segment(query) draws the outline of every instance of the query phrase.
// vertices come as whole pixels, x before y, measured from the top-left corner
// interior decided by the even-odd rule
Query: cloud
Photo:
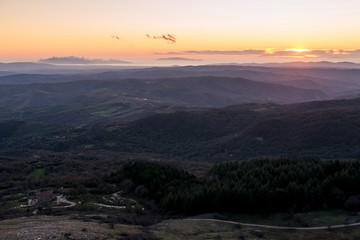
[[[152,36],[148,34],[146,34],[146,37],[153,39],[163,39],[169,42],[170,43],[176,43],[176,39],[175,36],[174,36],[170,34],[162,34],[159,36]]]
[[[116,35],[111,35],[110,37],[116,40],[120,40],[120,37]]]
[[[313,57],[328,56],[332,54],[329,51],[325,50],[309,50],[303,51],[285,50],[277,50],[270,52],[266,52],[260,56],[269,57]]]
[[[230,51],[212,50],[198,51],[194,50],[182,51],[177,53],[181,55],[185,54],[208,55],[234,55],[232,56],[252,55],[262,57],[332,57],[342,55],[354,55],[352,56],[360,55],[360,49],[349,50],[335,49],[327,50],[329,49],[317,49],[305,51],[296,51],[288,49],[268,51],[264,49],[264,50],[249,49],[247,50],[234,50]],[[174,55],[174,52],[168,52],[162,55]]]
[[[163,53],[159,52],[155,52],[152,54],[161,55],[181,55],[184,53],[182,52],[167,52]]]
[[[237,50],[231,51],[211,50],[206,50],[200,51],[194,50],[175,52],[166,52],[164,53],[154,52],[154,54],[161,55],[182,55],[186,54],[199,55],[258,55],[265,54],[265,50],[257,50],[250,49],[246,50]]]
[[[190,58],[174,57],[170,57],[168,58],[160,58],[156,60],[159,61],[202,61],[202,59],[194,59]]]
[[[66,57],[55,57],[44,59],[40,59],[39,62],[54,64],[131,64],[131,62],[113,59],[90,59],[82,57],[70,56]]]
[[[340,61],[350,60],[355,61],[360,57],[360,49],[301,49],[291,48],[289,49],[262,49],[232,50],[228,51],[218,50],[190,50],[174,52],[154,52],[153,54],[165,56],[182,56],[197,55],[201,56],[205,55],[224,56],[254,57],[263,58],[271,58],[269,57],[278,58],[293,58],[312,59],[316,58],[329,60],[332,59]]]
[[[191,54],[208,55],[257,55],[265,53],[265,50],[257,50],[247,49],[249,50],[245,50],[237,51],[238,50],[232,51],[224,51],[214,50],[196,51],[184,51],[183,53],[187,54]]]
[[[261,54],[261,56],[265,56],[278,57],[287,57],[296,56],[300,56],[304,55],[304,52],[300,52],[284,50],[279,50],[281,51],[266,52],[263,54]],[[307,55],[310,52],[306,52]]]
[[[314,50],[310,50],[301,52],[292,51],[288,50],[279,50],[271,52],[267,52],[260,56],[279,57],[312,57],[310,58],[319,57],[325,57],[332,58],[342,56],[355,56],[360,55],[360,49],[351,50],[335,49],[312,49]]]
[[[349,54],[356,55],[360,55],[360,49],[355,49],[353,50],[338,50],[338,54],[340,52],[342,54]]]

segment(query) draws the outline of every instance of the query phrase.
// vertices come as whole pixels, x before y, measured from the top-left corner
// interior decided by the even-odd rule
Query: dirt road
[[[194,221],[203,221],[216,222],[234,224],[238,224],[244,226],[255,227],[273,229],[293,230],[324,230],[329,229],[342,228],[354,226],[360,226],[360,222],[356,223],[347,224],[333,225],[329,226],[309,227],[294,227],[278,226],[268,225],[254,224],[238,222],[234,221],[230,221],[215,219],[197,219],[189,218],[183,220]]]

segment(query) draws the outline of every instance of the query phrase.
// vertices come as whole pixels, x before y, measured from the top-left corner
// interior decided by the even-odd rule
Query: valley
[[[60,75],[56,66],[46,65],[47,70],[39,69],[19,74],[13,69],[3,69],[0,80],[0,233],[10,239],[27,239],[37,237],[48,239],[214,239],[355,239],[360,233],[358,212],[360,208],[359,192],[360,120],[360,99],[357,95],[359,69],[316,64],[299,66],[295,64],[290,66],[280,65],[229,65],[118,69],[70,69]],[[25,206],[27,201],[41,195],[51,194],[57,189],[65,189],[63,207],[57,207],[55,202],[44,202],[38,205]]]

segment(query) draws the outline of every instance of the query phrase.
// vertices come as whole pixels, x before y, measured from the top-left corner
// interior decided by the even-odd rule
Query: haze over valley
[[[124,239],[131,240],[186,239],[264,239],[301,240],[360,239],[360,49],[359,44],[360,2],[352,0],[286,1],[281,0],[225,1],[200,0],[196,1],[80,0],[75,1],[17,0],[2,0],[0,4],[1,37],[0,42],[0,239],[50,239],[67,240]]]

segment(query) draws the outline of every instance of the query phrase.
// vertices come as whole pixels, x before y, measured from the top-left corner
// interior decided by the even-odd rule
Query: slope
[[[164,155],[200,161],[218,161],[244,159],[258,157],[308,157],[320,159],[325,158],[358,158],[360,154],[360,99],[326,101],[287,105],[267,104],[245,104],[223,108],[198,111],[193,112],[185,111],[170,113],[157,114],[127,123],[101,123],[75,128],[70,128],[65,131],[59,130],[44,137],[36,139],[32,137],[24,138],[19,142],[14,139],[6,141],[13,147],[65,151],[109,151],[122,152],[128,154],[137,154]],[[9,147],[3,144],[3,150]]]

